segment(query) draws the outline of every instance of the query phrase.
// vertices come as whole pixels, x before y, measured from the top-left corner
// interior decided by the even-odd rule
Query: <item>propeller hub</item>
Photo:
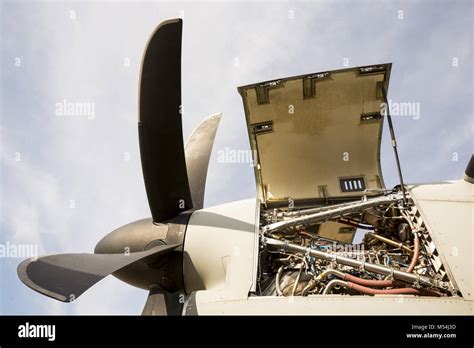
[[[154,224],[151,218],[147,218],[124,225],[111,232],[101,239],[97,244],[94,251],[95,254],[114,254],[136,252],[147,250],[150,243],[155,246],[157,245],[155,241],[162,241],[166,239],[169,226],[168,224]]]
[[[95,248],[94,254],[126,254],[149,250],[158,246],[177,244],[183,244],[186,228],[190,214],[188,213],[183,213],[163,223],[155,224],[151,218],[139,220],[125,225],[118,228],[107,235],[98,242]],[[153,256],[132,264],[113,273],[112,275],[121,280],[133,286],[147,290],[151,287],[157,285],[168,291],[184,291],[183,278],[183,264],[182,247],[164,255]]]

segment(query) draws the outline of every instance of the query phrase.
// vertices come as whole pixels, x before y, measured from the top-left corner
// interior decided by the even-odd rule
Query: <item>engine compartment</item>
[[[442,262],[435,245],[413,201],[407,192],[405,200],[399,186],[369,199],[365,196],[360,200],[300,208],[289,207],[269,208],[262,204],[260,212],[260,233],[256,296],[307,296],[333,294],[357,296],[387,294],[409,294],[417,296],[462,296],[450,278]],[[354,231],[361,242],[355,243],[347,242],[345,235],[348,230]],[[340,230],[330,238],[320,234],[330,226],[334,230],[334,224]]]

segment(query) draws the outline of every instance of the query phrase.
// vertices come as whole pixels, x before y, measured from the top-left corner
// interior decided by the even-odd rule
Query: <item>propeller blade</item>
[[[185,146],[185,152],[186,164],[188,175],[193,205],[193,209],[202,209],[203,207],[205,188],[208,166],[217,129],[222,115],[219,113],[210,116],[201,123],[193,132]]]
[[[154,222],[162,222],[192,208],[192,201],[187,174],[183,142],[181,112],[181,53],[182,19],[174,19],[161,23],[150,38],[143,59],[141,69],[139,119],[139,134],[140,150],[143,174],[148,200]]]
[[[174,244],[172,245],[161,245],[145,251],[126,254],[61,254],[42,257],[38,259],[28,259],[19,264],[17,271],[19,277],[22,282],[33,290],[50,297],[63,302],[72,302],[93,285],[105,277],[119,270],[136,262],[149,260],[167,254],[182,244]]]

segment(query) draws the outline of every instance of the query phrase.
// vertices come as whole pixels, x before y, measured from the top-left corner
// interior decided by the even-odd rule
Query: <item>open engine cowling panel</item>
[[[361,197],[366,190],[376,190],[384,188],[379,155],[383,121],[381,106],[383,99],[382,87],[387,90],[390,76],[391,64],[382,64],[374,66],[346,69],[287,78],[240,87],[239,92],[243,99],[251,147],[255,158],[255,171],[259,199],[268,206],[287,205],[290,199],[297,207],[314,202]]]

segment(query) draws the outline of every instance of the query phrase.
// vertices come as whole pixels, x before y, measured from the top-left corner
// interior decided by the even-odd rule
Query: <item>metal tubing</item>
[[[421,285],[443,289],[449,289],[449,285],[445,282],[419,275],[395,269],[385,266],[365,262],[350,258],[316,250],[306,247],[301,246],[296,244],[271,238],[264,237],[264,243],[279,249],[285,252],[293,252],[311,256],[323,260],[371,272],[391,277],[395,280],[403,281],[409,283],[417,285]]]
[[[365,200],[356,200],[358,201],[354,201],[343,203],[331,205],[326,205],[318,207],[306,209],[299,210],[289,211],[278,213],[277,217],[297,217],[310,214],[317,213],[329,210],[338,208],[342,208],[356,204],[366,202]]]
[[[323,294],[329,294],[333,287],[337,285],[347,288],[348,286],[347,282],[341,280],[335,279],[333,280],[332,280],[328,283],[323,292]]]
[[[335,275],[341,278],[344,278],[344,273],[340,271],[332,269],[327,269],[322,272],[316,277],[316,281],[320,281],[330,275]]]
[[[370,237],[378,240],[388,245],[402,249],[411,254],[413,254],[413,250],[409,248],[409,247],[402,243],[401,242],[399,243],[390,239],[379,235],[374,233],[367,233],[366,235]]]
[[[278,270],[276,275],[275,284],[276,291],[278,295],[279,296],[283,296],[283,293],[280,286],[280,280],[282,272],[283,272],[284,266],[282,265]]]
[[[365,201],[360,201],[340,206],[335,206],[323,211],[319,211],[314,213],[301,216],[290,219],[269,224],[262,228],[263,232],[269,232],[280,229],[294,226],[302,224],[317,223],[360,212],[369,208],[377,206],[381,204],[387,204],[401,200],[401,196],[397,194],[379,197]]]

